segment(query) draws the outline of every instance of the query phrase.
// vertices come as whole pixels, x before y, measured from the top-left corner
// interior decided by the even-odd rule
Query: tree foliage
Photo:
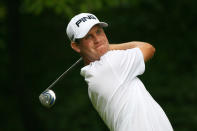
[[[137,0],[131,0],[133,1],[127,0],[24,0],[24,1],[21,8],[23,12],[33,13],[35,14],[39,14],[45,10],[49,10],[48,9],[52,10],[56,13],[58,14],[62,14],[70,16],[72,16],[77,13],[82,12],[88,12],[101,10],[114,7],[122,6],[126,5],[125,6],[131,5],[134,6],[138,4],[141,1]]]

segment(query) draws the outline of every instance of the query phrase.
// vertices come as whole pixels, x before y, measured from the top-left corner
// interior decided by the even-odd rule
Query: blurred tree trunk
[[[9,88],[10,88],[9,92],[11,93],[13,101],[15,102],[16,100],[18,107],[16,107],[16,110],[19,110],[21,115],[20,114],[21,118],[18,118],[18,120],[22,120],[23,125],[21,126],[24,126],[25,130],[30,131],[42,130],[39,122],[34,111],[33,101],[29,101],[33,98],[32,97],[30,90],[26,84],[25,79],[25,75],[24,66],[25,62],[24,61],[23,44],[21,40],[22,35],[21,34],[21,24],[20,26],[21,20],[21,15],[19,11],[20,4],[20,0],[6,0],[7,11],[7,41],[8,45],[9,63],[9,85],[10,83]]]

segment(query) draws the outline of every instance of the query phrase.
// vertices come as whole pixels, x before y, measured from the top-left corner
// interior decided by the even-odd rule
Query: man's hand
[[[130,42],[118,44],[110,44],[110,50],[124,50],[134,48],[140,48],[140,50],[142,51],[144,58],[145,63],[147,61],[151,58],[152,58],[155,52],[155,49],[151,44],[144,42],[132,41],[134,42]]]

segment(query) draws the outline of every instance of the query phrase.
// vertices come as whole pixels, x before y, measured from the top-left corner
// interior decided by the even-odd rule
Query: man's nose
[[[97,43],[98,43],[100,39],[99,38],[99,37],[95,35],[94,38],[94,42]]]

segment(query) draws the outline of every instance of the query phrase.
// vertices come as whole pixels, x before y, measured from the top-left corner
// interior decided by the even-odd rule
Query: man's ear
[[[79,44],[75,42],[71,42],[71,45],[72,49],[79,53],[80,53],[80,49]]]

